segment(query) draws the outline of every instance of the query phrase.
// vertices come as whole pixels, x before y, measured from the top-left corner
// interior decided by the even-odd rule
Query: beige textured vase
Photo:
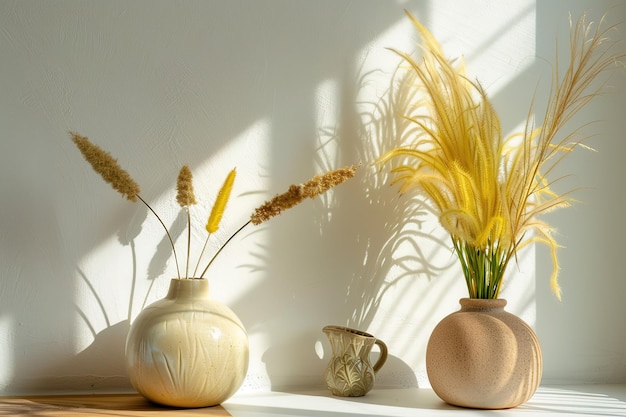
[[[539,341],[531,327],[518,317],[505,311],[506,300],[502,299],[490,300],[464,298],[460,300],[461,309],[444,318],[434,329],[427,346],[426,359],[427,372],[432,388],[439,397],[449,404],[470,408],[497,409],[516,407],[530,399],[538,387],[542,376],[542,356]]]
[[[372,389],[375,379],[375,375],[385,362],[387,358],[387,347],[383,341],[366,332],[341,326],[329,325],[322,329],[328,338],[332,349],[332,355],[325,372],[325,379],[328,388],[332,394],[337,396],[352,397],[363,396]],[[373,345],[379,346],[380,353],[376,362],[372,367],[369,356]]]
[[[191,408],[218,405],[234,394],[242,384],[247,371],[249,358],[247,334],[241,322],[232,310],[209,297],[208,281],[204,279],[172,279],[167,296],[145,308],[131,325],[126,344],[126,364],[131,383],[138,392],[153,402],[165,405]]]

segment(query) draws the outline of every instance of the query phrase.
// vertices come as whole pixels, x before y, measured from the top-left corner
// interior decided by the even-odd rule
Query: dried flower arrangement
[[[140,195],[140,187],[110,154],[92,142],[88,138],[70,131],[70,137],[85,159],[99,175],[117,191],[131,201],[135,202],[139,200],[154,214],[164,229],[170,243],[175,261],[178,278],[203,278],[209,267],[229,242],[249,224],[258,225],[267,221],[308,198],[313,199],[332,188],[341,184],[354,176],[359,166],[348,166],[318,175],[300,185],[291,185],[285,193],[279,194],[256,209],[248,220],[228,238],[222,246],[213,255],[200,275],[196,277],[196,273],[201,262],[210,236],[217,231],[223,215],[233,187],[236,175],[235,168],[229,172],[222,186],[214,203],[205,227],[208,234],[193,273],[189,274],[191,230],[190,206],[196,204],[191,171],[187,165],[182,166],[177,179],[177,202],[187,213],[187,252],[185,274],[182,275],[174,242],[168,229],[158,214]]]
[[[391,170],[395,177],[392,183],[401,183],[399,193],[415,190],[422,192],[433,205],[441,224],[451,236],[453,247],[460,261],[470,298],[498,298],[506,266],[522,247],[532,242],[545,243],[551,250],[553,265],[551,287],[557,298],[562,298],[557,278],[559,268],[556,251],[559,246],[553,236],[553,228],[537,217],[555,209],[570,206],[572,192],[556,193],[550,188],[557,180],[548,178],[560,161],[576,148],[584,146],[577,129],[560,139],[557,135],[569,120],[601,91],[593,85],[600,74],[614,66],[624,56],[610,54],[612,43],[606,41],[609,28],[603,28],[603,21],[594,27],[586,23],[584,14],[575,24],[570,21],[570,61],[562,77],[558,64],[554,71],[549,99],[542,124],[536,128],[530,107],[524,131],[503,140],[498,116],[481,84],[467,78],[462,65],[454,65],[446,59],[437,41],[417,19],[406,12],[421,36],[423,57],[420,62],[408,54],[394,50],[415,74],[419,83],[408,88],[416,88],[420,101],[405,116],[415,128],[410,144],[391,150],[380,158],[382,163],[399,158],[399,165]]]

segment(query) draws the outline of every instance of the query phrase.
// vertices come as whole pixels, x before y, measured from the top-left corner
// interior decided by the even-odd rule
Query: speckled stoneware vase
[[[375,379],[375,374],[384,364],[387,358],[387,347],[383,341],[366,332],[341,326],[329,325],[322,329],[328,338],[332,349],[332,355],[325,372],[325,379],[328,388],[334,396],[353,397],[363,396],[372,389]],[[378,358],[372,367],[369,356],[374,345],[379,347],[380,353]]]
[[[505,311],[506,300],[502,299],[489,300],[465,298],[460,300],[461,309],[444,318],[434,329],[427,346],[426,359],[427,374],[432,387],[436,394],[447,403],[463,407],[487,409],[498,409],[515,407],[529,400],[538,388],[542,374],[542,355],[538,339],[531,327],[518,317]]]
[[[247,371],[249,358],[247,334],[241,322],[232,310],[209,297],[208,281],[204,279],[172,279],[167,296],[145,308],[131,325],[126,344],[126,364],[131,383],[139,393],[153,402],[170,406],[191,408],[217,405],[229,398],[240,388]]]

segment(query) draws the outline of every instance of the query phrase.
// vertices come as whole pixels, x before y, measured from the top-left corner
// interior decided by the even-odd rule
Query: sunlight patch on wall
[[[316,126],[318,127],[318,135],[316,171],[323,171],[337,167],[339,156],[338,136],[340,107],[340,98],[338,92],[337,80],[329,79],[319,83],[315,95]]]
[[[9,339],[11,334],[13,333],[12,328],[14,324],[20,325],[15,323],[8,316],[0,317],[0,337],[2,337],[0,345],[0,369],[5,370],[4,372],[0,373],[0,390],[4,390],[13,378],[12,372],[7,372],[5,371],[13,370],[13,350],[10,348],[13,346],[13,342]]]
[[[196,168],[199,178],[212,179],[198,184],[198,189],[205,197],[200,205],[200,209],[196,210],[192,221],[198,224],[204,225],[218,191],[226,175],[232,168],[236,167],[237,175],[231,196],[226,208],[219,230],[211,238],[204,264],[235,231],[247,221],[255,208],[267,199],[266,190],[270,188],[270,148],[271,144],[270,132],[271,126],[268,119],[264,118],[258,120],[231,140],[202,165]],[[239,297],[244,296],[260,277],[256,274],[245,273],[249,270],[255,270],[254,257],[248,255],[257,253],[267,239],[264,228],[249,225],[227,247],[207,272],[207,277],[214,277],[211,282],[212,291],[219,292],[220,300],[228,305],[233,305]],[[196,248],[203,244],[206,234],[203,228],[196,238]],[[232,285],[233,280],[238,281],[238,285]]]
[[[318,132],[317,137],[315,161],[315,172],[321,173],[336,169],[344,165],[340,151],[341,134],[340,127],[341,98],[339,92],[337,80],[331,79],[327,79],[320,83],[316,90],[315,97],[316,125]],[[325,203],[326,207],[330,207],[332,199],[334,194],[334,190],[330,190],[317,198]],[[332,211],[328,210],[326,220],[332,221]]]
[[[502,2],[495,0],[488,0],[481,8],[481,19],[469,25],[465,16],[476,16],[475,5],[470,2],[447,1],[427,2],[431,8],[429,24],[429,29],[438,40],[449,59],[465,58],[469,79],[478,79],[490,96],[495,95],[523,71],[534,63],[536,51],[536,0],[531,0],[512,2]],[[438,36],[438,33],[446,33],[446,36]],[[451,7],[444,7],[447,2]],[[511,54],[511,47],[516,51]]]

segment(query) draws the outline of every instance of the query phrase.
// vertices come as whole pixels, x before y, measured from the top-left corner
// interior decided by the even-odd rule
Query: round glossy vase
[[[542,374],[542,356],[539,341],[531,327],[518,317],[505,311],[506,299],[474,299],[464,298],[460,300],[461,309],[444,318],[434,329],[427,346],[426,359],[427,374],[433,390],[441,399],[450,404],[463,407],[487,409],[498,409],[515,407],[529,400],[538,388]]]
[[[148,306],[140,313],[132,324],[126,342],[126,364],[131,383],[139,393],[151,401],[164,405],[189,408],[213,406],[221,403],[234,394],[242,384],[247,371],[249,358],[247,333],[239,318],[226,306],[210,298],[208,281],[204,279],[172,279],[168,293],[166,297]]]

